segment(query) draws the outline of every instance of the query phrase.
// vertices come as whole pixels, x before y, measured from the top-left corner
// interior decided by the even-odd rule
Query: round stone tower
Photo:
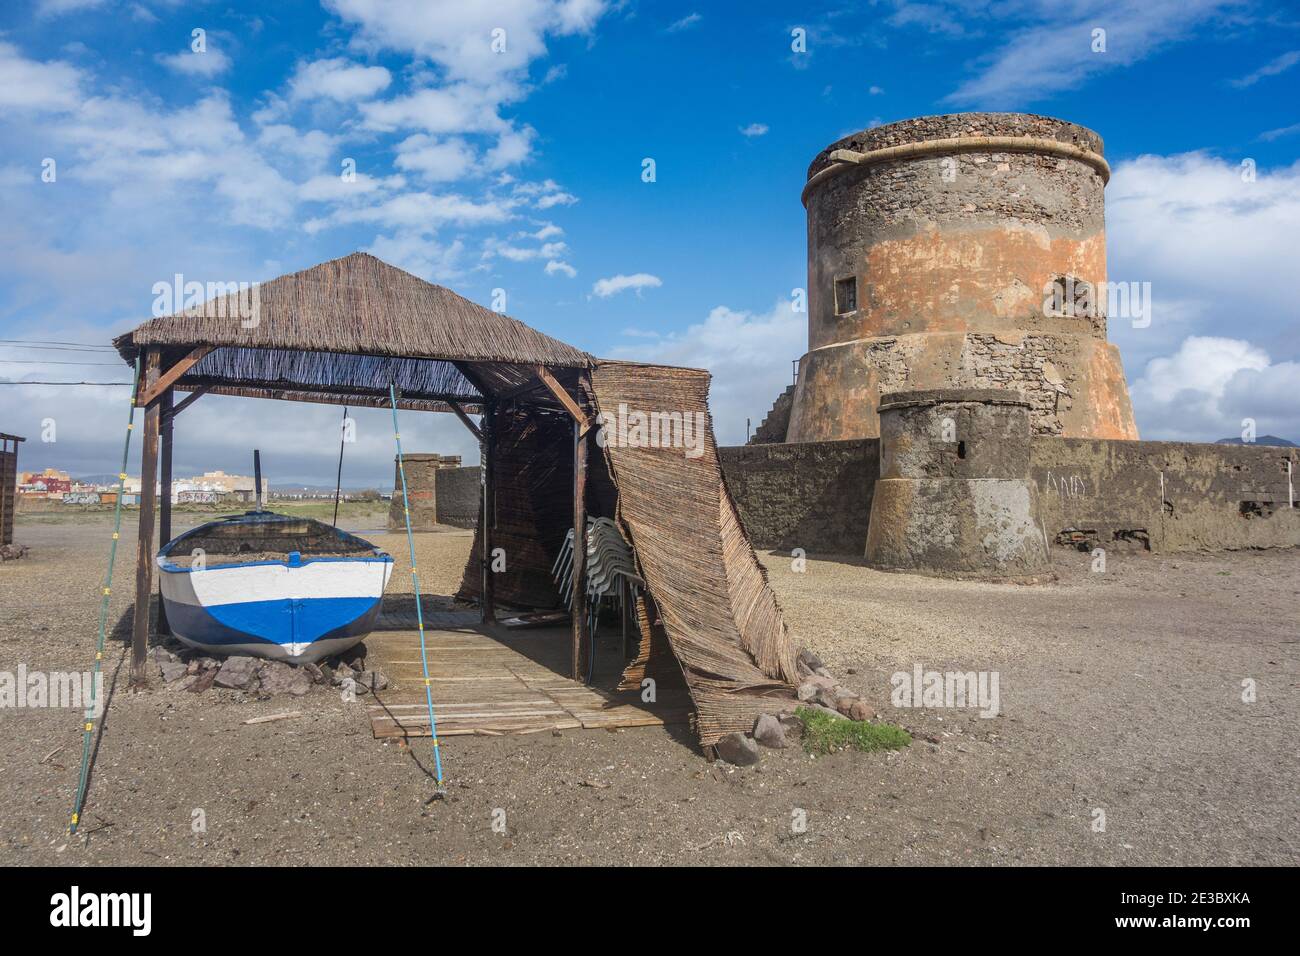
[[[1026,397],[1033,434],[1135,440],[1137,433],[1118,349],[1106,340],[1106,265],[1103,192],[1109,173],[1100,136],[1076,124],[1032,114],[972,113],[911,119],[855,133],[829,146],[813,160],[803,193],[808,225],[809,350],[800,363],[786,439],[795,442],[878,436],[881,392],[954,387],[1015,389]]]

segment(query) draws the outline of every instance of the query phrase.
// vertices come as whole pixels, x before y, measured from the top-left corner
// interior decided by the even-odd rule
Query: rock
[[[838,710],[838,701],[842,698],[838,688],[821,688],[817,693],[813,699],[813,701],[831,710]]]
[[[161,665],[165,663],[177,663],[179,659],[176,654],[164,647],[155,645],[148,648],[146,657],[149,662],[157,665]]]
[[[355,679],[358,685],[363,687],[369,691],[380,691],[386,689],[388,685],[388,679],[382,672],[376,669],[358,672]]]
[[[178,661],[163,661],[160,666],[161,674],[164,682],[171,683],[188,675],[188,669],[186,665]]]
[[[258,666],[258,661],[254,658],[247,656],[235,656],[226,659],[216,674],[214,682],[217,686],[241,690],[248,690],[255,684]]]
[[[340,663],[337,667],[333,669],[332,683],[336,685],[340,685],[347,680],[355,680],[356,676],[356,671],[346,664]]]
[[[355,677],[350,676],[343,679],[339,684],[340,689],[346,693],[350,693],[355,697],[363,696],[369,692],[368,688],[358,682]]]
[[[819,675],[811,675],[800,684],[797,690],[798,700],[807,701],[815,699],[820,692],[832,692],[836,686],[834,681]]]
[[[12,543],[0,547],[0,561],[5,561],[21,559],[27,554],[28,550],[27,546]]]
[[[184,689],[192,693],[200,693],[205,691],[211,687],[218,673],[218,669],[214,668],[210,668],[201,671],[197,674],[187,678],[184,683]]]
[[[767,714],[758,716],[753,729],[753,737],[759,744],[774,749],[782,749],[788,746],[783,725],[777,717]]]
[[[867,721],[873,716],[873,712],[869,706],[865,701],[859,699],[852,703],[847,714],[852,720],[859,721]]]
[[[304,669],[277,661],[265,661],[259,672],[260,686],[263,693],[272,694],[290,694],[298,696],[308,693],[312,685],[312,678]]]
[[[326,676],[322,666],[312,663],[302,665],[302,670],[307,673],[314,684],[326,684],[330,683],[330,678]]]
[[[339,654],[339,660],[353,669],[359,671],[364,669],[367,649],[364,643],[360,643]]]
[[[799,653],[797,657],[797,664],[801,671],[805,669],[811,674],[817,673],[820,669],[824,669],[825,665],[823,661],[814,653],[810,650],[804,647]]]
[[[731,733],[719,740],[715,747],[719,759],[738,766],[750,766],[758,763],[761,758],[759,747],[753,738],[740,733]]]
[[[778,718],[788,740],[789,736],[802,737],[804,726],[802,721],[793,712],[789,713],[781,713]]]
[[[827,714],[834,717],[842,718],[843,716],[837,710],[823,705],[814,701],[810,701],[803,705],[807,708]]]
[[[842,691],[842,688],[840,693],[835,702],[835,709],[844,716],[850,716],[850,712],[854,704],[861,700],[857,695]]]

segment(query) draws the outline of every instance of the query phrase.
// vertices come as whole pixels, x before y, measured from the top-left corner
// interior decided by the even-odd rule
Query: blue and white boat
[[[298,664],[316,662],[353,647],[374,628],[381,610],[383,593],[392,569],[392,557],[361,538],[312,519],[256,511],[211,521],[175,538],[157,553],[162,596],[172,633],[185,644],[208,653],[222,655],[254,655]]]

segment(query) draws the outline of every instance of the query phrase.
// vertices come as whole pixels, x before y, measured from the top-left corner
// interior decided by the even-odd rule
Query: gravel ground
[[[762,554],[793,630],[887,719],[911,729],[917,740],[903,752],[810,757],[797,750],[767,751],[759,767],[739,769],[705,763],[685,732],[654,728],[444,741],[448,799],[431,803],[427,739],[408,748],[372,739],[363,708],[321,688],[302,698],[257,700],[233,691],[128,693],[120,643],[113,643],[107,666],[112,692],[80,837],[64,836],[80,755],[79,716],[69,710],[0,708],[0,864],[136,864],[622,864],[1295,864],[1300,848],[1296,640],[1300,630],[1300,551],[1165,556],[1110,554],[1106,573],[1091,573],[1089,555],[1057,550],[1055,583],[1026,588],[875,573],[851,559],[811,560],[800,574],[783,555]],[[110,528],[109,517],[23,521],[16,538],[33,549],[26,559],[0,564],[0,671],[85,670],[92,655],[97,601]],[[928,669],[997,672],[1001,714],[985,720],[976,709],[894,708],[889,676],[919,664]],[[448,594],[458,580],[471,540],[464,532],[418,536],[422,583],[428,592]],[[130,602],[134,528],[124,528],[111,619],[120,619]],[[398,559],[394,589],[408,581],[403,538],[371,534]],[[300,718],[250,726],[243,720],[290,710],[304,711]],[[1257,684],[1257,703],[1241,701],[1246,678]],[[375,518],[363,516],[352,528],[375,528]]]

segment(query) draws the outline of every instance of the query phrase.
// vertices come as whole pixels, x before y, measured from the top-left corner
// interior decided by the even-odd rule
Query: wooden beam
[[[587,468],[587,432],[583,430],[580,422],[575,420],[574,428],[573,528],[574,532],[572,572],[572,630],[571,679],[585,681],[587,677],[585,664],[589,639],[589,629],[587,619],[586,582],[586,490]]]
[[[203,389],[210,394],[297,402],[391,409],[391,400],[386,389],[383,393],[359,391],[353,388],[340,388],[325,392],[322,386],[268,387],[231,385],[212,380],[197,380],[175,387],[180,390]],[[477,399],[467,400],[462,396],[424,396],[403,399],[399,394],[398,410],[430,411],[442,413],[450,412],[448,401],[466,402],[467,413],[480,406]]]
[[[450,401],[446,404],[448,404],[460,420],[481,444],[484,440],[484,434],[480,429],[468,416],[459,403]]]
[[[210,386],[199,386],[186,397],[169,409],[164,409],[163,413],[165,419],[173,419],[210,390]]]
[[[153,538],[156,500],[156,484],[159,446],[160,410],[156,403],[147,406],[144,417],[144,432],[142,446],[141,484],[136,573],[136,588],[132,640],[131,686],[137,688],[148,686],[146,656],[149,630],[154,558]],[[146,355],[143,395],[155,388],[160,378],[160,351],[156,348],[149,348]]]
[[[579,405],[569,394],[545,366],[536,366],[537,373],[542,382],[569,412],[578,424],[580,433],[584,434],[592,428],[590,421]]]
[[[158,404],[160,419],[160,470],[159,537],[160,546],[170,541],[172,537],[172,484],[174,397],[173,389],[168,388],[160,397]],[[167,635],[171,633],[165,607],[160,594],[159,598],[157,632],[161,635]]]
[[[482,496],[480,541],[481,545],[481,593],[482,623],[489,625],[495,623],[495,585],[492,566],[493,529],[495,525],[495,407],[489,402],[485,409],[482,420],[481,461],[481,484]]]
[[[201,346],[196,348],[170,368],[152,384],[146,383],[137,402],[137,406],[148,406],[157,401],[166,390],[170,389],[173,384],[203,358],[214,350],[214,346]]]

